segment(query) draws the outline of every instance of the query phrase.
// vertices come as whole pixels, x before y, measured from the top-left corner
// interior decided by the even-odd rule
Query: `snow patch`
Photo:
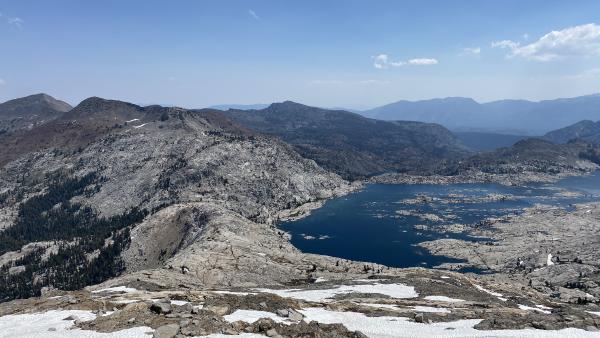
[[[442,308],[423,306],[414,306],[413,309],[418,312],[438,313],[448,313],[452,312],[448,309],[446,308]]]
[[[599,333],[572,328],[554,331],[550,330],[527,329],[515,330],[478,330],[473,327],[482,319],[472,319],[428,324],[412,322],[408,318],[384,316],[378,317],[369,317],[361,313],[331,311],[320,308],[308,308],[300,311],[305,317],[306,322],[315,321],[325,324],[341,323],[351,331],[359,330],[371,338],[391,338],[406,337],[419,338],[431,337],[462,338],[489,337],[548,338],[576,338],[599,337]]]
[[[219,291],[212,291],[213,293],[220,294],[235,295],[242,296],[253,295],[256,293],[242,292],[238,292],[222,290],[217,290]]]
[[[271,319],[278,323],[290,324],[287,323],[285,318],[280,317],[275,314],[271,312],[262,311],[256,310],[237,310],[230,315],[222,316],[225,320],[231,323],[238,321],[242,321],[248,323],[253,323],[261,319],[266,318]]]
[[[137,126],[133,126],[133,128],[140,128],[148,124],[149,123],[145,123]]]
[[[319,283],[329,281],[326,278],[322,277],[318,277],[317,279],[316,277],[315,283]]]
[[[502,297],[504,296],[503,295],[499,293],[488,290],[479,285],[475,284],[473,284],[477,289],[491,295],[496,297],[500,300],[503,301],[507,301],[507,299]]]
[[[88,311],[75,310],[63,311],[54,310],[42,313],[11,315],[0,317],[0,338],[12,338],[16,337],[39,338],[149,338],[147,332],[154,331],[148,327],[139,327],[108,333],[103,333],[75,328],[71,328],[74,322],[73,320],[64,320],[65,317],[73,316],[85,321],[92,320],[96,317],[94,314]]]
[[[519,309],[527,311],[537,311],[546,314],[550,314],[551,312],[547,310],[544,310],[540,308],[527,306],[526,305],[518,304]]]
[[[327,302],[337,295],[342,294],[356,293],[375,294],[382,294],[394,298],[402,299],[409,298],[414,298],[418,297],[418,294],[413,287],[398,283],[396,284],[382,284],[377,283],[370,285],[342,285],[336,288],[330,289],[317,289],[313,290],[295,289],[282,290],[268,289],[254,289],[259,292],[275,294],[281,297],[299,299],[307,301],[320,302]]]
[[[193,338],[236,338],[234,337],[243,338],[263,338],[267,336],[251,333],[240,333],[242,334],[235,335],[215,334],[213,334],[205,336],[198,336]]]
[[[170,300],[171,304],[178,306],[182,306],[187,304],[189,303],[188,301],[176,300]]]
[[[131,293],[139,291],[135,288],[131,288],[123,286],[118,286],[116,287],[111,287],[103,289],[97,290],[92,291],[92,293]]]
[[[392,304],[387,304],[369,303],[355,303],[358,305],[371,307],[378,308],[384,308],[396,310],[399,308],[396,305]]]
[[[585,311],[587,312],[594,315],[599,316],[600,316],[600,311]]]
[[[450,302],[448,303],[457,302],[464,302],[465,300],[447,297],[448,296],[427,296],[423,298],[427,300],[433,301]]]
[[[136,118],[128,121],[125,122],[127,123],[136,122],[134,121],[138,121],[140,120]]]
[[[555,264],[552,260],[553,257],[552,254],[548,254],[547,259],[547,266],[551,266]]]

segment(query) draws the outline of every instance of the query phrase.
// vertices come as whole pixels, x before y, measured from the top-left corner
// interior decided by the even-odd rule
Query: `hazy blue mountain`
[[[566,143],[574,139],[581,139],[591,143],[600,144],[600,121],[596,122],[589,120],[583,120],[572,125],[546,133],[543,138],[556,143]]]
[[[572,124],[582,120],[600,120],[600,94],[585,96],[535,102],[523,100],[502,100],[482,104],[468,98],[459,98],[455,97],[418,101],[399,101],[363,112],[364,115],[369,117],[388,120],[412,120],[426,122],[439,123],[451,129],[477,128],[489,131],[509,130],[520,131],[526,134],[540,134]]]
[[[469,149],[476,151],[489,151],[504,147],[509,147],[520,141],[529,137],[524,135],[515,135],[494,133],[476,132],[453,132]]]

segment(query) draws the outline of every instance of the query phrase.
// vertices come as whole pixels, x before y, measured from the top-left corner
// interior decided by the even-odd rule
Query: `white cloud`
[[[433,65],[438,64],[438,60],[431,58],[419,58],[411,59],[407,61],[393,61],[385,54],[380,54],[373,57],[374,61],[374,67],[378,69],[386,69],[392,67],[397,67],[409,65],[417,65],[415,66],[424,65]]]
[[[481,48],[479,47],[466,47],[468,48],[463,48],[461,54],[459,55],[472,55],[476,56],[480,55],[481,52]]]
[[[260,18],[256,13],[254,10],[250,9],[249,8],[248,12],[250,16],[257,20],[260,20]]]
[[[518,42],[507,40],[492,42],[492,47],[509,49],[511,51],[506,57],[520,57],[528,60],[543,61],[550,61],[569,57],[594,56],[600,55],[600,26],[592,23],[578,26],[571,27],[558,31],[553,31],[544,35],[538,40],[529,44],[522,44]]]
[[[2,13],[0,13],[0,21],[4,21],[10,25],[17,28],[21,29],[24,22],[21,18],[17,17],[13,17],[5,15]]]
[[[415,59],[412,59],[408,60],[407,64],[412,65],[433,65],[438,64],[438,61],[436,59],[430,58],[419,58]]]
[[[6,81],[4,79],[0,78],[0,87],[2,85],[6,85]]]

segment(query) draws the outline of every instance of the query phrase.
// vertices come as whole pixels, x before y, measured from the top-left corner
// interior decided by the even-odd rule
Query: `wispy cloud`
[[[391,60],[387,54],[380,54],[373,57],[374,61],[374,67],[378,69],[386,69],[392,67],[398,67],[410,65],[417,66],[433,65],[438,64],[438,60],[433,58],[418,58],[412,59],[405,61],[395,61]]]
[[[390,81],[386,80],[367,79],[365,80],[314,80],[309,82],[310,85],[330,85],[334,86],[339,85],[339,86],[346,85],[385,85],[390,83]]]
[[[17,17],[8,16],[2,13],[0,13],[0,21],[3,21],[12,26],[21,29],[22,27],[24,22],[21,18]]]
[[[481,48],[479,47],[465,47],[467,48],[463,48],[460,54],[460,55],[465,56],[479,56],[481,53]]]
[[[0,86],[6,85],[6,81],[4,79],[0,78]]]
[[[578,26],[569,27],[565,29],[551,32],[546,34],[536,41],[529,44],[508,40],[492,42],[491,46],[495,48],[500,48],[507,49],[511,52],[506,56],[510,58],[517,57],[537,61],[551,61],[571,57],[594,56],[600,55],[600,26],[592,23]]]
[[[250,9],[249,8],[248,12],[250,16],[256,20],[260,20],[260,18],[256,13],[254,10]]]

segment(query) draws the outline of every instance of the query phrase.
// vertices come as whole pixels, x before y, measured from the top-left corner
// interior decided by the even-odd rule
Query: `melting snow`
[[[240,333],[242,334],[234,335],[217,334],[213,334],[206,336],[199,336],[194,338],[236,338],[234,337],[243,338],[262,338],[267,337],[262,335],[250,333]]]
[[[405,298],[413,298],[418,297],[418,294],[413,287],[398,283],[396,284],[382,284],[377,283],[370,285],[342,285],[333,289],[317,289],[313,290],[293,289],[285,290],[263,289],[254,289],[257,291],[267,293],[275,294],[281,297],[298,299],[316,302],[325,302],[339,294],[357,293],[374,294],[382,294],[394,298],[402,299]]]
[[[140,120],[136,118],[128,121],[126,121],[126,123],[130,123],[135,121],[139,121]]]
[[[238,321],[241,321],[249,323],[253,323],[263,318],[269,318],[278,323],[286,323],[286,319],[278,316],[271,312],[262,311],[254,310],[237,310],[229,315],[224,316],[223,318],[230,323]]]
[[[571,328],[556,331],[531,329],[513,330],[477,330],[473,328],[481,319],[461,320],[452,322],[427,324],[410,321],[409,318],[384,316],[378,317],[368,317],[362,313],[329,311],[321,308],[308,308],[300,311],[305,317],[306,322],[315,321],[326,324],[341,323],[351,331],[359,330],[371,338],[390,338],[409,337],[413,338],[428,337],[458,337],[462,338],[481,337],[542,338],[575,338],[600,337],[600,333]]]
[[[552,260],[553,257],[552,254],[548,254],[547,259],[547,266],[551,266],[555,264],[554,263]]]
[[[133,126],[133,128],[140,128],[148,124],[149,123],[145,123],[137,126]]]
[[[541,309],[542,308],[533,307],[525,306],[527,305],[518,304],[519,309],[529,311],[537,311],[545,314],[549,314],[551,313],[550,311]]]
[[[0,317],[0,338],[12,338],[16,337],[39,338],[144,338],[148,338],[147,332],[152,332],[153,330],[147,327],[139,327],[108,333],[101,333],[93,331],[77,329],[71,329],[74,320],[64,320],[64,318],[71,316],[75,316],[81,320],[93,320],[96,316],[89,311],[71,310],[69,311],[50,311],[43,313],[11,315]]]
[[[362,306],[365,306],[379,308],[384,308],[397,310],[399,308],[395,305],[391,304],[386,304],[368,303],[355,303]]]
[[[448,296],[427,296],[423,299],[434,301],[449,302],[464,302],[465,300],[447,297]]]
[[[420,312],[437,313],[448,313],[452,312],[448,309],[444,308],[431,307],[425,306],[415,306],[412,308],[416,311]]]
[[[477,289],[491,295],[496,297],[500,300],[503,301],[507,301],[507,299],[502,297],[504,296],[503,295],[499,293],[488,290],[479,285],[475,284],[473,284]]]
[[[239,292],[229,291],[224,290],[222,291],[213,291],[213,293],[220,294],[236,295],[240,296],[253,295],[256,293],[243,292]]]
[[[119,286],[115,287],[111,287],[103,289],[97,290],[92,291],[92,293],[130,293],[138,291],[137,289],[123,286]]]

